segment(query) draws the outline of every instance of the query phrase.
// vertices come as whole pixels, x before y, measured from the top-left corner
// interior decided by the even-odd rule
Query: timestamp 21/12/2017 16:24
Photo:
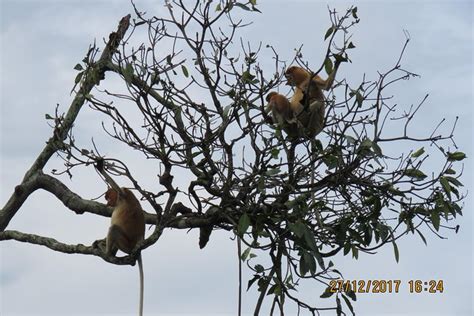
[[[432,294],[444,292],[444,280],[429,280],[425,281],[421,280],[410,280],[407,282],[403,282],[399,280],[345,280],[339,279],[339,280],[330,280],[328,289],[330,293],[341,292],[368,293],[399,293],[401,284],[403,283],[408,286],[409,293],[432,293]]]

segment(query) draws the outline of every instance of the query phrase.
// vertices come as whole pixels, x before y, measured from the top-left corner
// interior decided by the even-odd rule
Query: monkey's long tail
[[[139,308],[139,316],[143,316],[143,312],[144,292],[144,278],[143,267],[142,258],[141,254],[139,254],[138,258],[138,262],[140,281],[140,289]]]
[[[241,261],[242,256],[241,245],[241,241],[240,236],[236,235],[237,242],[238,260],[238,267],[239,271],[238,276],[239,280],[238,289],[238,316],[242,315],[241,309],[242,311],[242,259]]]

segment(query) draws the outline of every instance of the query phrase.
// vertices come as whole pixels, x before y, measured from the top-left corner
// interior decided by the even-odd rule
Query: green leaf
[[[84,70],[81,64],[79,64],[79,63],[75,65],[74,69],[80,71]]]
[[[356,19],[358,19],[357,12],[357,7],[354,7],[351,12],[353,17]]]
[[[434,228],[435,228],[436,231],[438,231],[440,227],[440,216],[439,211],[435,210],[433,210],[430,215],[430,218]]]
[[[222,10],[221,5],[222,4],[218,4],[215,9],[216,12],[218,12]]]
[[[330,35],[331,37],[331,35],[334,31],[335,30],[334,27],[331,26],[326,32],[324,39],[325,41]]]
[[[335,58],[336,62],[341,63],[346,62],[349,60],[341,54],[334,54],[333,57]]]
[[[234,98],[236,95],[236,91],[233,89],[232,89],[228,91],[227,94],[230,98]]]
[[[358,104],[358,107],[361,107],[363,103],[364,99],[364,96],[358,91],[357,90],[355,97],[356,95],[356,100]]]
[[[355,316],[355,313],[352,305],[348,298],[343,294],[341,294],[342,297],[345,302],[345,303],[351,312],[353,316],[354,314]]]
[[[251,249],[249,246],[241,255],[241,260],[244,261],[246,260],[250,253]]]
[[[257,6],[257,0],[250,0],[250,3],[255,6],[256,4]]]
[[[267,295],[276,294],[276,292],[277,284],[273,284],[269,289],[267,293]]]
[[[419,149],[411,155],[411,157],[416,158],[420,156],[425,152],[424,147],[423,147]]]
[[[395,241],[392,242],[394,249],[394,253],[397,264],[399,261],[399,252],[398,247]]]
[[[448,181],[445,177],[440,177],[440,182],[444,190],[450,198],[451,194],[451,187]]]
[[[321,141],[318,139],[316,139],[312,141],[312,152],[314,153],[321,152],[323,150],[323,146]]]
[[[304,238],[305,242],[309,248],[311,250],[316,252],[318,251],[317,246],[313,232],[305,225],[303,230],[304,232]]]
[[[330,154],[326,155],[328,156],[323,156],[323,162],[325,163],[329,170],[336,168],[339,164],[339,160],[337,156]]]
[[[274,147],[271,151],[271,155],[273,159],[278,159],[280,151],[279,149],[275,148]]]
[[[364,157],[371,156],[373,156],[373,150],[372,152],[373,145],[373,141],[368,138],[364,138],[360,143],[356,151],[357,154]]]
[[[387,188],[388,191],[394,195],[401,196],[405,196],[405,194],[397,188],[396,188],[391,185]]]
[[[54,119],[51,115],[47,114],[45,114],[45,119],[50,120],[54,120]]]
[[[300,222],[295,222],[297,223],[289,223],[289,227],[292,232],[299,238],[301,238],[304,234],[304,229],[305,225],[304,224]]]
[[[320,298],[328,298],[332,296],[335,292],[333,292],[332,293],[331,288],[329,285],[325,290],[320,296]]]
[[[344,244],[343,253],[344,256],[348,254],[350,252],[352,244],[351,246],[351,243],[348,242]]]
[[[253,283],[261,278],[259,275],[255,274],[253,278],[252,279],[248,281],[248,284],[247,291],[249,290]]]
[[[320,267],[324,270],[326,269],[325,265],[324,260],[319,251],[318,250],[313,252],[313,255],[317,262]]]
[[[252,80],[256,77],[253,75],[248,71],[244,71],[242,74],[242,81],[245,83],[252,83]]]
[[[251,11],[252,10],[243,4],[239,3],[234,3],[234,6],[236,6],[247,11]]]
[[[330,58],[328,56],[325,60],[324,65],[326,73],[329,75],[333,72],[333,64]]]
[[[447,177],[443,177],[445,178],[451,183],[455,186],[460,187],[464,186],[463,185],[460,181],[455,178],[454,178],[450,176],[445,176]]]
[[[75,84],[77,84],[81,81],[82,75],[83,77],[84,72],[80,72],[76,75],[75,80]]]
[[[456,152],[452,153],[448,152],[448,161],[461,161],[466,158],[466,157],[465,153],[461,152]]]
[[[364,148],[367,149],[371,148],[373,145],[373,143],[370,139],[366,138],[361,142],[360,147],[360,148]]]
[[[227,119],[229,114],[229,112],[232,107],[232,105],[228,105],[224,108],[223,113],[223,115],[225,119]]]
[[[452,174],[450,175],[456,174],[456,171],[450,168],[446,170],[445,170],[444,174]]]
[[[416,230],[417,232],[424,243],[426,246],[427,244],[427,242],[423,234],[417,229]]]
[[[189,77],[189,73],[187,69],[184,65],[181,65],[182,71],[185,77],[187,78]]]
[[[372,240],[372,230],[369,225],[365,225],[364,234],[364,243],[367,247],[369,245]]]
[[[300,256],[299,267],[299,271],[301,276],[305,276],[309,269],[307,262],[305,261],[306,259],[304,255],[302,255]]]
[[[264,272],[264,267],[262,265],[258,264],[254,266],[254,268],[257,273],[261,273]]]
[[[238,235],[241,236],[246,232],[250,225],[250,219],[246,212],[240,217],[237,230]]]
[[[309,253],[308,252],[304,252],[303,257],[304,255],[304,260],[306,263],[310,273],[312,274],[310,275],[314,275],[316,271],[317,265],[316,267],[316,262],[314,256],[313,256]]]
[[[349,296],[353,301],[357,301],[356,295],[352,288],[350,287],[349,287],[346,292],[346,287],[344,287],[344,291],[348,297]]]
[[[377,156],[382,156],[382,151],[378,144],[376,142],[372,142],[372,147]]]
[[[352,49],[356,47],[353,43],[354,42],[351,42],[349,43],[347,48],[350,49]]]
[[[353,259],[354,257],[357,261],[358,257],[358,249],[354,246],[352,246],[352,253]]]
[[[377,224],[377,228],[380,233],[380,237],[381,237],[383,241],[387,241],[386,240],[390,231],[390,228],[386,225],[382,224],[378,223],[380,224]]]
[[[427,176],[421,171],[417,169],[406,169],[404,172],[405,175],[409,177],[414,178],[418,180],[422,180],[426,178]]]

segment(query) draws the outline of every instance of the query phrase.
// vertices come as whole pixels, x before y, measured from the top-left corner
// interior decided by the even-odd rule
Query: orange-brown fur
[[[105,170],[104,162],[102,159],[97,161],[96,168],[111,188],[105,193],[105,198],[108,206],[114,207],[111,219],[111,224],[106,239],[106,254],[115,256],[119,249],[128,254],[132,253],[137,244],[144,239],[145,225],[144,213],[137,198],[129,189],[119,187],[115,181],[109,176]],[[139,253],[137,257],[139,272],[140,283],[139,300],[139,316],[143,316],[144,280],[143,265],[141,253]]]
[[[312,139],[321,132],[324,126],[326,99],[322,90],[328,90],[332,87],[338,67],[340,63],[336,62],[335,68],[327,79],[323,80],[319,75],[312,76],[310,72],[300,67],[294,66],[288,68],[285,73],[288,85],[296,87],[291,101],[292,107],[303,106],[303,111],[297,115],[297,120],[304,128],[306,136]],[[311,169],[311,185],[313,188],[315,179],[315,167],[313,162]],[[319,226],[323,227],[321,215],[318,209],[316,209],[316,216]],[[315,196],[313,191],[312,196],[312,202],[315,206]],[[312,142],[312,150],[314,153],[314,142]]]
[[[104,194],[107,201],[107,205],[114,207],[111,219],[111,225],[106,240],[106,253],[110,255],[115,255],[118,249],[126,253],[130,254],[139,242],[144,239],[145,223],[144,214],[138,200],[130,190],[125,188],[119,188],[109,177],[105,177],[117,187],[119,191],[111,188]],[[138,256],[138,264],[140,276],[140,282],[139,315],[143,316],[144,279],[142,258],[140,253]]]
[[[337,68],[337,67],[325,81],[320,76],[316,75],[312,78],[310,72],[300,67],[292,66],[286,70],[285,75],[287,80],[287,84],[295,87],[295,90],[290,102],[292,108],[302,107],[304,109],[297,116],[298,120],[306,130],[306,135],[311,138],[315,137],[323,129],[325,113],[325,106],[326,100],[322,90],[328,90],[332,86]]]
[[[266,100],[268,103],[267,109],[271,110],[274,123],[278,125],[291,137],[297,137],[298,133],[298,125],[297,127],[295,116],[302,110],[302,106],[293,107],[289,100],[283,95],[275,92],[271,92],[267,95]]]
[[[144,214],[138,200],[130,190],[125,188],[121,188],[122,192],[118,193],[115,189],[110,189],[106,192],[105,197],[107,201],[107,205],[115,207],[111,219],[111,225],[107,239],[107,253],[111,254],[115,254],[117,248],[126,253],[131,253],[134,248],[139,241],[144,240],[145,224]]]

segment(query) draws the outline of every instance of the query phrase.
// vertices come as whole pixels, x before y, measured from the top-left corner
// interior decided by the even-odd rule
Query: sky
[[[400,293],[386,294],[359,294],[355,306],[357,315],[473,315],[473,218],[472,214],[473,158],[473,5],[471,1],[358,1],[360,24],[353,30],[356,47],[351,53],[352,63],[343,66],[338,74],[354,84],[365,74],[374,80],[378,71],[388,70],[396,61],[404,41],[404,29],[410,33],[411,39],[402,65],[422,77],[399,84],[395,90],[400,106],[410,107],[429,93],[428,102],[420,113],[414,129],[421,132],[445,117],[449,123],[459,116],[456,143],[467,154],[462,181],[469,193],[464,205],[464,216],[457,221],[461,228],[458,234],[448,231],[442,240],[427,232],[428,247],[416,236],[406,236],[399,241],[400,261],[395,262],[392,246],[384,247],[374,255],[361,254],[358,261],[341,255],[332,259],[348,280],[402,280]],[[121,17],[133,11],[129,1],[26,1],[0,0],[0,80],[1,110],[0,203],[2,207],[52,133],[44,118],[46,113],[53,113],[57,103],[64,112],[72,98],[70,93],[76,73],[73,67],[81,61],[93,40],[100,44],[116,26]],[[138,272],[136,267],[110,265],[96,257],[57,253],[43,247],[3,240],[0,244],[0,315],[134,315],[137,307]],[[236,315],[237,274],[236,246],[229,233],[215,231],[208,246],[202,250],[197,247],[198,231],[165,231],[159,242],[144,253],[145,285],[145,315],[169,316]],[[313,67],[323,53],[322,38],[329,23],[327,4],[341,12],[353,3],[345,1],[268,1],[258,1],[262,13],[248,16],[254,23],[239,35],[253,43],[273,44],[283,59],[291,59],[294,49],[304,43],[305,57],[314,57]],[[105,235],[109,220],[88,214],[76,215],[47,193],[37,191],[28,199],[7,228],[50,237],[64,242],[89,244]],[[60,177],[71,189],[86,198],[95,198],[103,191],[103,184],[92,181],[93,171],[75,175],[73,179]],[[85,141],[100,131],[100,122],[95,113],[84,108],[76,122],[76,133],[83,131]],[[407,282],[417,280],[444,280],[445,292],[434,294],[410,294]],[[152,14],[164,14],[162,2],[137,0],[136,4]],[[243,296],[244,311],[250,315],[256,300],[256,291],[250,291]],[[300,291],[315,302],[322,292],[320,286],[304,286]],[[124,147],[111,142],[105,151],[125,154]],[[139,165],[133,171],[145,177],[148,171]],[[45,171],[62,164],[54,158]],[[245,270],[244,278],[251,275]]]

